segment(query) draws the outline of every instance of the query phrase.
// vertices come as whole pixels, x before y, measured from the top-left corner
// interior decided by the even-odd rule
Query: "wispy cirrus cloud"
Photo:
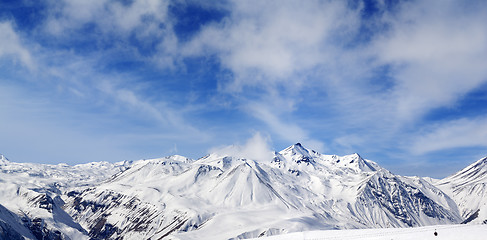
[[[4,22],[0,22],[0,58],[5,57],[3,58],[8,58],[13,61],[18,61],[24,66],[31,70],[35,68],[36,65],[34,60],[33,60],[30,52],[22,43],[20,38],[17,33],[14,29],[10,21],[6,21]]]
[[[393,69],[391,76],[395,82],[391,97],[396,105],[398,120],[416,120],[432,109],[450,106],[466,94],[487,81],[487,71],[485,67],[487,63],[487,29],[483,23],[487,18],[484,13],[486,5],[478,2],[468,7],[464,2],[454,1],[441,2],[443,3],[412,2],[402,4],[398,13],[391,14],[384,17],[385,21],[389,24],[391,30],[377,37],[371,49],[376,53],[379,61],[383,64],[391,65]]]
[[[327,150],[325,145],[323,141],[314,138],[310,136],[308,129],[294,122],[290,116],[293,114],[286,111],[283,112],[278,110],[279,106],[274,106],[274,107],[260,103],[261,102],[257,103],[249,103],[243,106],[243,107],[247,113],[266,124],[270,130],[274,133],[272,134],[279,137],[279,138],[291,143],[295,143],[300,142],[312,149],[321,152]]]
[[[451,149],[465,147],[487,147],[487,116],[482,116],[484,117],[471,119],[472,118],[463,118],[446,122],[436,125],[429,130],[425,130],[424,134],[417,139],[411,147],[411,150],[416,154],[422,154],[447,149]]]
[[[152,87],[142,81],[138,81],[140,77],[132,73],[123,73],[105,69],[104,62],[107,58],[104,53],[84,55],[73,51],[36,45],[31,39],[22,39],[9,22],[0,23],[4,37],[1,41],[6,44],[0,46],[0,57],[15,63],[12,65],[6,64],[7,70],[0,78],[0,88],[3,93],[1,108],[3,113],[1,130],[2,134],[2,146],[17,150],[27,146],[39,155],[40,161],[28,151],[12,154],[12,158],[22,161],[73,162],[132,159],[150,156],[157,157],[166,153],[173,153],[174,143],[187,143],[183,149],[191,148],[196,143],[207,141],[210,135],[196,128],[186,120],[186,107],[171,102],[169,97],[150,97],[146,93]],[[26,74],[24,66],[32,70]],[[139,149],[146,149],[143,155]],[[22,65],[17,65],[14,61],[19,61]]]

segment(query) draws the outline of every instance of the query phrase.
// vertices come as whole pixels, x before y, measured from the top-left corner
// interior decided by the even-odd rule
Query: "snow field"
[[[335,230],[318,231],[300,232],[261,238],[256,238],[253,240],[356,240],[354,239],[361,240],[483,240],[487,239],[487,225],[435,225],[437,226],[432,226],[412,228],[396,228],[374,229]],[[436,229],[438,236],[433,236]]]

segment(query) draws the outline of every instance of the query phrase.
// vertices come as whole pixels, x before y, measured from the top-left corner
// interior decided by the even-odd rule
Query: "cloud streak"
[[[20,61],[21,64],[31,70],[35,68],[35,64],[32,58],[31,54],[27,48],[23,46],[18,35],[14,29],[11,22],[8,21],[4,22],[0,22],[0,58],[4,57],[12,59],[14,61]]]
[[[428,131],[416,140],[410,149],[416,154],[423,154],[448,149],[466,147],[487,147],[487,117],[481,117],[483,118],[470,119],[464,118],[443,123],[436,126]]]

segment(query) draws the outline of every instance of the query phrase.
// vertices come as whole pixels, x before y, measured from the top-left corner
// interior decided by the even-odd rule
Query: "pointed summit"
[[[357,153],[352,153],[354,154],[344,156],[342,157],[342,161],[338,164],[352,168],[354,168],[361,171],[365,171],[369,172],[376,171],[380,168],[377,164],[374,163],[364,159]]]
[[[295,144],[290,146],[276,154],[278,159],[283,160],[287,162],[293,162],[299,164],[304,163],[309,164],[314,162],[314,158],[317,154],[314,150],[309,150],[303,146],[300,142]]]
[[[299,142],[293,145],[292,145],[285,149],[280,152],[283,155],[288,155],[292,156],[296,155],[300,155],[308,157],[310,157],[310,151],[306,148],[300,143]]]

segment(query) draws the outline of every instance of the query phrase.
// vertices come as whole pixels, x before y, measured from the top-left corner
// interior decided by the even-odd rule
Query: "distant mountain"
[[[258,161],[213,153],[196,160],[180,156],[171,156],[163,158],[111,164],[104,162],[69,166],[64,164],[52,165],[14,163],[4,159],[0,164],[0,240],[4,232],[7,239],[168,239],[241,239],[307,230],[366,228],[381,227],[406,227],[460,223],[466,220],[463,206],[458,207],[454,200],[447,195],[445,179],[438,182],[418,177],[404,177],[393,174],[372,161],[364,159],[357,153],[345,156],[325,155],[308,149],[298,143],[274,154],[268,161]],[[474,211],[478,208],[467,205]],[[458,176],[458,182],[465,177]]]
[[[479,160],[451,176],[438,181],[435,185],[451,196],[457,203],[462,217],[465,223],[471,222],[474,223],[482,223],[487,224],[487,157],[486,157]]]

